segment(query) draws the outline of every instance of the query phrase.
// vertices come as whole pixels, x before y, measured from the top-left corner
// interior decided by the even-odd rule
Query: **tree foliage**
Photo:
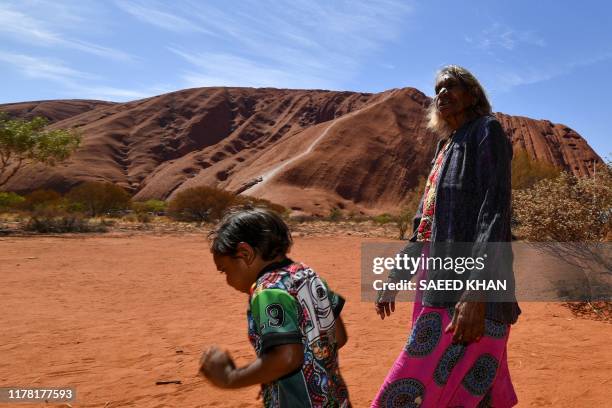
[[[223,213],[232,203],[235,197],[233,193],[211,187],[205,186],[201,186],[187,189],[178,193],[169,203],[168,210],[171,216],[177,219],[184,221],[206,222],[218,220]]]
[[[4,114],[0,113],[0,188],[4,185],[25,165],[31,163],[40,163],[51,166],[68,158],[80,144],[81,138],[79,134],[73,130],[58,129],[54,130],[45,129],[48,123],[47,118],[37,117],[29,121],[21,119],[10,119]]]
[[[249,205],[265,207],[282,214],[287,210],[283,207],[265,200],[248,196],[236,195],[230,192],[212,187],[205,186],[201,186],[184,190],[178,193],[170,202],[168,206],[168,211],[169,215],[176,219],[184,221],[207,222],[213,222],[219,219],[227,209],[234,206]]]
[[[283,206],[279,204],[274,203],[268,200],[254,197],[246,195],[235,195],[231,203],[231,206],[235,206],[250,205],[256,207],[264,207],[276,212],[280,215],[283,215],[287,213],[287,209]]]
[[[25,197],[20,196],[20,195],[13,192],[0,192],[0,211],[8,210],[12,210],[18,208],[25,201]]]
[[[72,203],[82,207],[81,209],[89,215],[93,217],[113,211],[124,210],[130,208],[130,195],[122,188],[112,183],[104,182],[85,182],[71,189],[66,196]]]

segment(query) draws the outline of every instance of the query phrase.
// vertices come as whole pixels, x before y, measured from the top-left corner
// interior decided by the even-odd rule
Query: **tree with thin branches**
[[[26,164],[40,163],[48,166],[52,166],[67,159],[78,147],[81,141],[81,137],[75,130],[61,129],[50,130],[46,128],[48,124],[48,120],[42,117],[36,117],[31,120],[17,119],[9,119],[6,114],[0,113],[0,189],[22,169]]]

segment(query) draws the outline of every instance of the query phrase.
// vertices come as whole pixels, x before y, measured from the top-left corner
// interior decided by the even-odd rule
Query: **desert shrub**
[[[531,188],[513,191],[513,208],[514,216],[518,224],[518,234],[522,237],[532,241],[601,241],[610,233],[612,225],[612,169],[609,164],[601,167],[593,177],[576,177],[567,173],[563,173],[553,179],[545,179],[538,182]]]
[[[267,208],[280,214],[285,215],[287,211],[285,207],[266,200],[248,196],[237,195],[221,189],[205,186],[187,189],[177,194],[175,198],[171,200],[167,207],[168,213],[172,218],[182,221],[197,222],[213,222],[219,219],[225,211],[232,207],[248,205]]]
[[[327,221],[335,222],[339,221],[342,217],[342,212],[339,208],[335,207],[333,207],[330,211],[330,212],[327,218],[329,220]]]
[[[402,213],[397,217],[396,221],[398,229],[399,235],[399,240],[404,240],[409,229],[412,224],[412,221],[414,217],[414,213],[413,213],[406,209],[403,209]]]
[[[366,216],[363,212],[357,212],[353,210],[351,210],[346,216],[347,219],[354,222],[362,222],[370,220],[370,217]]]
[[[423,176],[418,179],[417,185],[407,194],[399,215],[396,218],[399,235],[399,239],[401,240],[405,239],[407,233],[412,226],[412,223],[425,189],[427,177]]]
[[[591,290],[601,287],[609,287],[610,280],[611,260],[605,256],[605,243],[601,242],[609,240],[612,232],[612,167],[610,163],[599,167],[592,177],[576,177],[565,172],[555,178],[541,180],[530,188],[513,191],[513,209],[518,225],[515,231],[520,237],[535,242],[538,247],[572,265],[577,266],[584,273]],[[588,296],[587,301],[565,303],[575,315],[609,321],[612,317],[612,303]],[[561,290],[568,290],[564,286]]]
[[[25,200],[25,197],[19,195],[13,192],[0,192],[0,211],[6,211],[16,209],[20,207]]]
[[[20,205],[20,208],[27,211],[37,211],[35,210],[51,207],[59,207],[62,203],[62,196],[57,191],[51,190],[42,189],[40,190],[36,190],[30,193],[25,196],[23,201]]]
[[[159,200],[152,199],[142,202],[132,202],[132,208],[137,214],[141,214],[145,213],[157,215],[163,215],[167,208],[167,204],[164,200]]]
[[[218,220],[225,210],[233,204],[235,198],[234,194],[226,191],[211,187],[201,186],[187,189],[178,193],[170,202],[168,206],[168,212],[171,217],[183,221],[208,222]]]
[[[123,220],[129,222],[134,222],[132,223],[138,222],[138,219],[136,215],[132,214],[128,214],[122,218]]]
[[[138,212],[136,215],[136,217],[137,221],[141,223],[146,223],[144,224],[151,222],[152,218],[151,214],[147,212]]]
[[[37,209],[23,228],[27,231],[32,231],[42,233],[66,233],[75,232],[79,233],[86,232],[104,232],[107,230],[105,225],[101,223],[95,224],[91,222],[80,214],[66,212],[52,208]]]
[[[300,215],[296,215],[290,216],[289,221],[293,223],[299,223],[297,224],[303,223],[317,221],[321,220],[321,217],[313,215],[303,214],[298,214]]]
[[[512,189],[523,189],[532,187],[537,182],[544,179],[548,179],[557,177],[560,174],[561,170],[553,165],[545,162],[532,159],[526,151],[522,150],[514,155],[511,165],[512,173]]]
[[[94,217],[99,215],[108,213],[113,214],[130,208],[130,195],[122,188],[112,183],[96,182],[86,182],[77,186],[70,190],[66,197],[74,207],[79,207],[90,216]]]
[[[280,215],[287,215],[287,208],[279,204],[274,203],[267,200],[246,195],[235,195],[231,205],[234,206],[247,205],[251,205],[257,207],[263,207],[268,209],[274,211]]]
[[[382,213],[384,214],[380,214],[373,217],[372,218],[373,221],[379,224],[385,224],[393,222],[396,220],[396,217],[391,214],[387,213]]]

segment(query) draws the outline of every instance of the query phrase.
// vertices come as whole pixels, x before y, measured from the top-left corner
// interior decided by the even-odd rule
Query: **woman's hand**
[[[375,308],[377,313],[382,318],[380,319],[384,320],[385,316],[390,316],[391,313],[395,311],[395,301],[388,302],[382,301],[376,301],[375,304]]]
[[[395,298],[397,294],[397,291],[392,291],[384,289],[378,292],[377,300],[375,302],[375,309],[378,315],[384,320],[385,316],[390,316],[395,310]]]
[[[230,373],[234,370],[235,365],[227,351],[223,351],[215,346],[213,346],[204,352],[200,360],[200,366],[199,373],[203,375],[212,383],[218,387],[224,388],[228,388],[230,384]]]
[[[450,324],[446,327],[445,332],[453,332],[453,343],[462,343],[466,344],[479,340],[484,333],[485,327],[485,302],[458,302],[455,306],[452,320]]]

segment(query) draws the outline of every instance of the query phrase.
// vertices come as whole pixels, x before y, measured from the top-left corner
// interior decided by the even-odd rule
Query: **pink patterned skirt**
[[[450,324],[454,308],[436,308],[423,306],[418,293],[412,316],[412,331],[407,343],[393,364],[371,406],[383,408],[461,408],[488,407],[503,408],[515,406],[518,401],[511,380],[507,362],[507,345],[510,329],[510,325],[485,319],[485,332],[479,341],[471,343],[466,346],[452,343],[452,332],[445,333],[445,328]]]

